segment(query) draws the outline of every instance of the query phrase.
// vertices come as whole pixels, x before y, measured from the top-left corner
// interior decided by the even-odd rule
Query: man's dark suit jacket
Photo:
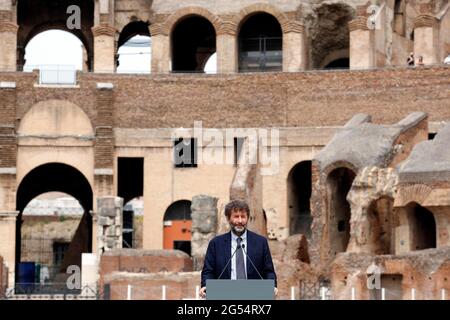
[[[260,279],[260,277],[250,261],[248,257],[249,257],[261,275],[265,279],[275,279],[275,286],[278,286],[271,255],[268,244],[267,239],[251,231],[247,230],[247,247],[244,248],[248,255],[246,263],[247,275],[247,279]],[[225,234],[217,236],[210,241],[207,250],[205,258],[204,265],[201,275],[201,286],[205,288],[207,279],[218,279],[231,257],[231,231]],[[231,260],[220,278],[221,279],[231,279]]]

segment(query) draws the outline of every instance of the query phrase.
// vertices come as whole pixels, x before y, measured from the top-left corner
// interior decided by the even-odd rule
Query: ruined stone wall
[[[184,252],[177,250],[147,250],[125,249],[115,249],[105,253],[101,257],[99,268],[99,285],[101,289],[108,283],[111,288],[111,299],[126,299],[127,295],[127,287],[129,284],[135,287],[133,291],[133,299],[161,299],[161,286],[166,285],[168,289],[167,299],[179,299],[187,297],[187,287],[192,288],[189,296],[194,298],[195,290],[195,286],[200,285],[200,272],[193,272],[193,266],[192,259]],[[189,287],[187,283],[191,284]]]
[[[374,269],[381,273],[380,286],[386,290],[385,295],[386,300],[412,300],[412,288],[415,292],[415,300],[442,300],[442,289],[446,292],[445,298],[449,300],[450,282],[450,265],[448,248],[444,249],[430,250],[395,256],[388,255],[375,257],[363,254],[342,254],[333,263],[331,275],[332,299],[351,299],[351,289],[355,288],[355,300],[381,299],[380,288],[378,293],[368,289],[367,283],[368,277],[374,275]],[[393,286],[388,280],[393,276],[397,278],[397,284]],[[375,281],[371,282],[375,286]]]

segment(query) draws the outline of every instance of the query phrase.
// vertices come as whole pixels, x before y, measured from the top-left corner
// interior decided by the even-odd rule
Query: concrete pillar
[[[350,40],[350,69],[369,69],[375,67],[374,36],[374,31],[369,29],[367,25],[367,17],[357,17],[357,18],[349,22]]]
[[[17,43],[17,33],[18,27],[15,23],[4,21],[0,21],[0,44],[1,42],[0,51],[0,71],[16,71],[17,55],[16,51]]]
[[[163,74],[170,73],[171,69],[171,59],[170,38],[167,30],[160,24],[154,24],[150,26],[150,32],[152,39],[151,72],[158,74],[158,73]]]
[[[417,17],[414,21],[414,53],[416,61],[416,66],[418,61],[419,56],[423,56],[423,62],[425,65],[438,64],[439,44],[439,25],[438,21],[434,16],[426,14],[422,14]]]
[[[217,30],[216,41],[217,63],[217,73],[223,74],[236,73],[238,72],[238,45],[237,26],[235,22],[223,19],[221,24],[219,30]]]
[[[82,253],[81,264],[82,264],[81,269],[81,278],[82,296],[90,296],[94,297],[97,292],[97,282],[99,278],[99,263],[97,254],[86,253]]]
[[[12,211],[10,212],[0,212],[0,254],[3,258],[4,262],[8,269],[8,286],[13,288],[14,284],[15,275],[16,251],[16,222],[19,211]]]
[[[104,197],[99,197],[97,200],[97,225],[97,249],[95,253],[99,256],[104,252],[117,248],[122,248],[122,221],[123,203],[123,199],[119,197],[109,196]]]
[[[143,231],[143,249],[163,249],[163,222],[164,214],[168,206],[174,201],[173,194],[173,150],[171,146],[164,148],[160,148],[146,155],[144,162],[144,208]],[[164,179],[159,179],[156,177],[167,177]]]
[[[222,74],[238,73],[238,50],[237,39],[236,35],[225,34],[217,35],[216,41],[217,43],[217,73]]]
[[[297,21],[292,21],[284,28],[282,49],[283,51],[283,72],[297,72],[306,69],[306,53],[305,44],[304,27]]]
[[[94,72],[99,73],[115,73],[115,53],[116,53],[114,37],[115,33],[115,29],[111,26],[107,24],[101,24],[92,28],[94,39]]]
[[[206,195],[193,196],[191,205],[192,219],[192,229],[191,252],[194,264],[194,270],[202,270],[204,259],[209,241],[216,235],[218,220],[217,198]]]

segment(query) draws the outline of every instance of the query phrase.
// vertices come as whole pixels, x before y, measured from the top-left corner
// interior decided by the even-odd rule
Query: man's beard
[[[237,226],[231,225],[231,227],[234,233],[238,235],[240,235],[244,233],[246,229],[246,226]]]

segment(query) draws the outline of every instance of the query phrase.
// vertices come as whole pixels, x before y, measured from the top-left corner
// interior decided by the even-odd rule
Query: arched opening
[[[16,203],[17,209],[20,213],[17,219],[16,230],[16,283],[20,284],[31,274],[23,271],[30,266],[22,263],[35,261],[24,261],[29,258],[22,253],[22,231],[24,220],[24,211],[29,204],[33,210],[33,204],[32,200],[43,194],[48,201],[48,192],[61,192],[71,196],[68,201],[74,203],[74,198],[79,204],[79,224],[75,223],[73,235],[70,242],[65,241],[66,238],[62,237],[64,241],[54,242],[54,248],[61,256],[64,251],[63,256],[59,262],[59,266],[58,273],[53,280],[55,283],[51,284],[45,284],[46,288],[53,290],[63,290],[67,289],[65,279],[70,275],[66,273],[66,268],[72,265],[81,267],[81,253],[92,252],[92,218],[89,212],[92,210],[93,193],[89,183],[83,174],[73,167],[60,163],[47,163],[36,168],[29,172],[23,179],[18,187]],[[64,227],[60,230],[55,227],[55,237],[65,232]],[[48,233],[40,235],[36,233],[32,236],[40,236],[47,237]],[[56,283],[62,284],[60,288]],[[32,289],[35,288],[36,282],[35,282]]]
[[[327,64],[324,68],[325,69],[349,69],[349,67],[350,63],[349,58],[339,58],[341,59],[337,59]]]
[[[395,251],[395,244],[393,234],[394,223],[393,210],[393,199],[388,197],[384,197],[372,202],[368,210],[367,216],[369,229],[368,230],[367,238],[373,254],[379,255],[386,254],[393,254]]]
[[[26,274],[30,279],[34,282],[43,285],[57,283],[64,279],[67,267],[78,262],[77,257],[80,254],[79,249],[83,244],[81,239],[75,237],[77,229],[82,225],[82,219],[84,211],[78,200],[67,194],[58,192],[49,192],[40,195],[30,201],[23,211],[22,217],[21,236],[21,263],[27,262],[25,265],[35,264],[34,275]],[[19,283],[23,283],[24,279],[20,277],[20,264],[19,266]]]
[[[81,40],[71,33],[59,30],[47,30],[36,35],[28,42],[25,48],[25,59],[26,63],[23,67],[23,71],[28,72],[36,69],[40,71],[40,82],[48,84],[72,84],[76,83],[76,71],[88,71],[89,67],[88,55],[86,49]]]
[[[173,203],[168,207],[164,215],[163,249],[175,249],[183,251],[190,255],[191,253],[191,236],[192,238],[191,229],[192,225],[191,210],[191,201],[185,200],[181,200]]]
[[[120,34],[118,42],[117,61],[117,73],[151,73],[151,37],[149,29],[149,23],[141,21],[134,21],[125,26]]]
[[[311,50],[310,55],[312,63],[312,68],[317,69],[322,68],[329,63],[324,62],[326,58],[345,50],[349,50],[350,33],[348,27],[348,22],[352,20],[354,15],[354,9],[348,5],[343,3],[335,3],[331,4],[325,4],[315,8],[312,14],[307,16],[305,20],[310,20],[309,27],[309,37]],[[339,61],[340,65],[343,65],[344,61]],[[340,56],[339,58],[349,58]]]
[[[209,59],[216,51],[216,35],[214,27],[210,21],[203,17],[195,15],[185,18],[176,24],[171,34],[172,44],[172,72],[204,72],[205,66]]]
[[[350,222],[351,214],[350,205],[346,198],[356,175],[353,171],[345,167],[341,167],[333,170],[328,176],[327,181],[328,208],[329,216],[329,230],[330,252],[333,257],[338,253],[346,251],[350,236]]]
[[[59,30],[66,31],[76,36],[83,44],[86,51],[85,61],[87,70],[92,70],[93,59],[93,39],[92,28],[94,24],[94,0],[70,0],[46,1],[44,5],[42,0],[19,0],[17,6],[17,23],[20,27],[17,35],[18,70],[23,70],[25,63],[25,48],[30,40],[40,33],[50,30]],[[51,55],[58,48],[64,48],[68,42],[49,37],[49,46],[43,47],[47,55]],[[69,8],[74,8],[76,5],[79,11],[74,10],[68,11]],[[79,17],[75,16],[79,12]],[[75,23],[75,25],[70,24]]]
[[[437,235],[436,228],[436,222],[433,213],[427,209],[414,202],[410,202],[406,207],[406,210],[408,217],[409,228],[411,245],[410,246],[411,251],[420,250],[431,248],[436,248],[436,239]]]
[[[275,17],[267,13],[256,13],[246,18],[241,25],[238,38],[239,52],[239,72],[245,72],[282,71],[282,30],[279,22]]]
[[[302,161],[294,166],[289,173],[287,181],[288,185],[288,205],[290,225],[290,235],[297,234],[304,234],[309,238],[311,235],[311,227],[312,219],[310,206],[311,188],[311,161]]]

